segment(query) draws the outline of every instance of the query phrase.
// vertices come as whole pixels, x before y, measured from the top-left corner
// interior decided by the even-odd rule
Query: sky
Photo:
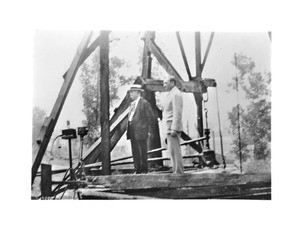
[[[227,86],[235,74],[235,68],[231,63],[234,53],[242,53],[252,58],[256,65],[255,72],[266,72],[271,71],[271,43],[267,32],[251,33],[216,32],[213,41],[203,72],[202,77],[215,79],[217,83],[222,131],[226,133],[226,129],[228,128],[227,113],[237,102],[236,93],[231,90]],[[74,57],[77,48],[85,32],[83,31],[53,31],[39,30],[35,32],[34,49],[34,63],[33,106],[37,106],[46,111],[48,116],[49,115],[57,97],[63,81],[62,75],[66,72]],[[143,42],[141,39],[145,32],[113,31],[110,35],[110,56],[117,56],[126,61],[127,66],[119,71],[126,76],[140,76],[141,64],[138,64],[139,58],[143,49]],[[60,130],[66,128],[66,121],[70,119],[71,127],[77,128],[82,125],[82,120],[85,118],[82,112],[83,106],[83,100],[81,96],[82,87],[79,80],[80,68],[69,93],[56,126],[55,130]],[[185,68],[176,37],[175,32],[157,32],[155,41],[167,57],[184,80],[188,80],[187,74]],[[191,136],[196,138],[196,106],[192,94],[184,94],[184,107],[183,116],[184,126],[188,123]],[[180,32],[191,72],[192,76],[195,75],[195,63],[194,32]],[[208,93],[209,100],[206,104],[208,111],[208,124],[211,130],[218,131],[216,96],[216,92],[215,88],[209,88]],[[201,45],[202,61],[210,36],[210,32],[201,32]],[[162,78],[168,77],[168,75],[154,60],[152,68],[156,67]],[[125,96],[128,86],[120,88],[118,94],[121,100]],[[99,35],[99,32],[94,32],[91,41]],[[240,93],[240,99],[242,105],[243,103],[243,97]],[[164,98],[164,93],[159,95]],[[119,103],[115,103],[117,108]]]

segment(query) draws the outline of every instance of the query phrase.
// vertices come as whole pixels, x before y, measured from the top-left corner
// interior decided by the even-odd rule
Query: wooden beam
[[[203,98],[202,93],[194,93],[194,98],[196,103],[197,109],[197,129],[200,137],[203,137],[204,133],[203,132],[203,108],[202,104]]]
[[[201,37],[200,32],[195,32],[195,53],[196,73],[196,77],[195,79],[199,81],[202,80],[202,75],[201,56]],[[202,99],[203,101],[202,93],[194,93],[194,96],[197,108],[197,129],[200,137],[203,137],[203,116]]]
[[[203,61],[201,67],[201,72],[202,72],[205,66],[206,62],[211,46],[214,36],[214,32],[212,32],[210,36],[209,42],[205,53]]]
[[[89,42],[93,32],[90,32],[85,35],[78,48],[72,62],[65,79],[63,83],[56,101],[49,117],[46,118],[39,134],[40,141],[41,141],[39,149],[32,167],[32,185],[35,178],[39,167],[49,142],[54,129],[61,111],[69,91],[74,80],[76,74],[81,64],[80,62]]]
[[[105,175],[110,175],[111,171],[110,162],[110,153],[111,149],[110,138],[109,110],[110,99],[109,96],[109,35],[110,31],[101,31],[100,34],[100,100],[100,111],[101,139],[101,143],[100,148],[101,152],[98,152],[98,160],[102,160],[102,173]]]
[[[196,78],[202,79],[201,78],[202,74],[201,57],[201,37],[200,32],[195,32],[195,59],[196,63],[195,61],[196,67]]]
[[[144,87],[145,89],[154,92],[167,92],[167,91],[163,86],[163,82],[162,80],[148,79],[146,81],[145,79]],[[182,92],[191,93],[202,93],[202,88],[200,88],[197,82],[191,81],[182,81],[181,85],[182,87]]]
[[[162,147],[161,146],[161,141],[158,122],[157,118],[158,118],[157,112],[154,110],[156,106],[156,100],[155,93],[146,89],[143,94],[143,97],[150,103],[155,119],[152,126],[153,128],[153,132],[152,136],[148,139],[147,145],[147,149],[149,150]],[[152,60],[151,53],[146,45],[146,43],[144,39],[145,45],[144,43],[143,58],[142,78],[145,82],[145,80],[154,80],[151,77]],[[161,151],[159,151],[149,155],[148,157],[152,158],[157,157],[162,157],[162,155]],[[163,166],[163,161],[159,161],[155,163],[151,163],[148,167],[153,168],[156,166]],[[153,32],[146,32],[145,37],[149,37],[149,39],[154,39],[155,37],[155,33]]]
[[[192,80],[192,78],[190,70],[186,56],[184,48],[182,42],[179,32],[177,31],[176,33],[177,39],[180,49],[182,56],[185,66],[189,79],[190,80]]]
[[[120,116],[121,120],[120,122],[116,121],[111,127],[110,138],[111,150],[115,147],[120,138],[122,137],[126,130],[128,122],[128,116],[127,118],[128,110],[127,110]],[[84,155],[84,159],[83,159],[85,164],[89,164],[97,162],[98,154],[101,153],[101,138],[99,138],[88,150]]]
[[[138,194],[144,196],[150,197],[154,197],[160,199],[209,199],[222,198],[220,199],[227,198],[241,198],[246,196],[244,195],[252,196],[263,193],[271,193],[271,188],[270,184],[266,183],[256,183],[252,184],[221,186],[206,186],[200,187],[178,188],[173,188],[161,189],[145,191],[138,191],[130,192],[130,195]]]
[[[181,91],[185,91],[185,87],[183,85],[183,80],[179,74],[166,57],[161,50],[156,44],[154,41],[146,37],[146,45],[150,51],[156,58],[159,63],[165,70],[169,75],[173,76],[177,80],[179,89],[181,89]]]
[[[79,62],[80,65],[88,58],[95,49],[99,46],[100,42],[100,37],[98,36],[91,44],[86,50],[83,54],[81,60]],[[67,74],[69,70],[67,70],[67,71],[63,76],[64,80],[65,79]]]
[[[100,176],[87,176],[88,184],[95,185],[102,185],[110,188],[113,190],[125,190],[142,189],[165,188],[175,188],[190,187],[213,186],[235,185],[242,184],[249,184],[257,182],[271,183],[271,174],[238,174],[216,173],[195,173],[189,174],[185,173],[183,174],[144,174],[136,175],[132,174],[124,175]]]
[[[110,124],[111,151],[113,149],[126,130],[128,121],[127,116],[128,112],[128,108],[130,104],[131,100],[130,99],[129,94],[127,94],[122,101],[119,106],[115,110],[114,114],[110,120],[109,124]],[[84,155],[84,160],[85,164],[88,164],[95,163],[97,159],[97,155],[96,154],[101,151],[100,147],[101,143],[101,138],[99,138],[88,150]],[[141,79],[137,78],[134,83],[137,84],[141,84]]]
[[[52,176],[51,165],[45,164],[41,164],[41,193],[42,197],[51,197],[52,187]]]
[[[101,199],[120,200],[132,200],[136,199],[143,200],[156,199],[150,197],[134,195],[130,195],[122,193],[114,193],[110,192],[100,191],[96,189],[81,189],[77,190],[79,194],[82,199]]]

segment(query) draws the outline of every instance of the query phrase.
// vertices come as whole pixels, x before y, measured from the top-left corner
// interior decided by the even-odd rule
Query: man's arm
[[[176,94],[172,96],[172,102],[173,114],[173,118],[171,128],[171,130],[177,131],[181,131],[182,130],[181,126],[182,122],[182,116],[183,104],[183,100],[181,94]]]

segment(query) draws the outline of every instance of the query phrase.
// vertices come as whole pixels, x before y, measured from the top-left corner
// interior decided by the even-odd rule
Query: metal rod
[[[186,56],[184,48],[182,42],[179,32],[177,30],[176,34],[178,42],[180,49],[183,59],[185,66],[189,79],[190,80],[192,80],[192,78],[190,70]]]
[[[240,126],[240,120],[239,103],[239,92],[238,85],[237,68],[237,59],[236,52],[234,56],[235,58],[236,74],[236,80],[237,96],[237,112],[238,128],[238,140],[239,148],[240,164],[240,170],[242,173],[242,158],[241,143]]]
[[[71,170],[72,168],[72,150],[71,143],[71,139],[68,139],[69,151],[69,164]]]

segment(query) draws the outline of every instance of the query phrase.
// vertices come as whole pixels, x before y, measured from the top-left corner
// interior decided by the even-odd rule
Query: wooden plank
[[[183,80],[179,74],[166,57],[161,50],[156,44],[154,41],[146,37],[146,45],[151,52],[156,58],[159,63],[165,70],[168,74],[172,76],[176,79],[178,83],[178,86],[183,92],[185,89],[183,85]]]
[[[201,146],[196,142],[192,142],[188,144],[193,148],[193,149],[199,153],[203,152],[202,151]],[[186,141],[191,140],[192,140],[186,133],[182,131],[181,136],[182,139]]]
[[[101,152],[98,152],[98,160],[102,160],[102,172],[104,175],[108,175],[111,173],[110,160],[110,153],[111,149],[110,138],[109,110],[110,99],[109,94],[109,35],[110,31],[101,31],[100,34],[100,100],[100,111],[101,139],[101,143],[100,148]]]
[[[127,127],[128,121],[127,111],[125,111],[121,116],[120,118],[122,118],[120,122],[117,124],[112,126],[112,129],[110,133],[110,136],[111,150],[114,149],[114,148],[119,140],[123,135],[125,132]],[[89,164],[94,163],[98,160],[97,159],[99,152],[101,152],[101,146],[100,148],[101,143],[101,139],[100,137],[84,155],[84,157],[83,159],[85,164]]]
[[[152,136],[148,138],[147,147],[148,151],[149,150],[162,147],[161,146],[161,141],[158,122],[157,118],[158,118],[157,112],[154,110],[156,106],[156,100],[155,93],[146,89],[143,94],[143,97],[150,103],[155,119],[153,122],[152,129]],[[144,80],[151,80],[151,76],[152,60],[151,53],[147,47],[145,41],[144,47],[143,54],[143,58],[142,79]],[[163,166],[163,161],[159,161],[154,163],[150,163],[148,167],[153,168],[157,166]],[[149,155],[148,157],[152,158],[157,157],[162,157],[162,155],[161,151],[159,151]],[[154,39],[155,37],[155,33],[153,32],[146,32],[146,33],[145,37],[149,37],[149,39]]]
[[[181,34],[177,31],[176,33],[177,39],[180,49],[182,56],[185,66],[189,79],[190,80],[192,80],[192,78],[190,70],[186,56],[182,41],[180,35]]]
[[[79,45],[74,57],[69,70],[60,90],[59,94],[52,110],[50,116],[46,118],[44,123],[39,134],[39,137],[41,141],[39,149],[32,167],[32,185],[35,178],[39,167],[49,142],[54,129],[61,111],[69,91],[74,80],[76,74],[81,64],[80,61],[82,58],[82,56],[86,49],[92,35],[92,31],[86,34]]]
[[[205,66],[206,62],[211,46],[214,36],[214,32],[212,32],[210,36],[209,42],[205,53],[203,61],[201,67],[202,67],[201,72],[202,72]]]
[[[120,200],[135,200],[133,199],[146,200],[155,199],[155,198],[143,196],[134,195],[130,195],[121,193],[116,193],[101,191],[94,189],[79,189],[77,191],[82,199],[101,199]]]
[[[87,180],[89,184],[103,185],[109,187],[113,190],[145,189],[158,188],[174,188],[191,187],[195,187],[215,185],[227,185],[246,184],[256,182],[260,182],[271,183],[271,174],[238,174],[216,173],[194,173],[188,174],[184,174],[150,174],[130,175],[132,174],[124,175],[100,176],[88,176]]]
[[[149,197],[153,197],[163,199],[205,199],[222,198],[220,199],[229,198],[239,198],[247,196],[253,196],[257,194],[262,194],[271,193],[271,189],[270,184],[260,183],[255,184],[234,185],[226,186],[216,186],[194,187],[174,188],[170,188],[145,191],[141,190],[136,191],[132,190],[126,192],[131,195],[136,195],[136,194]]]
[[[86,50],[83,54],[83,55],[79,62],[80,65],[90,56],[99,45],[100,43],[100,37],[98,36],[91,44]],[[64,80],[65,79],[69,70],[67,70],[67,71],[63,76]]]
[[[51,165],[45,164],[41,164],[41,191],[42,197],[49,197],[51,196],[52,188],[52,176]]]
[[[147,90],[154,92],[167,92],[167,91],[163,86],[163,81],[161,80],[148,79],[150,80],[146,80],[143,87]],[[202,89],[196,82],[192,81],[182,81],[181,85],[182,87],[182,92],[189,93],[202,93]]]
[[[203,98],[202,93],[194,93],[194,98],[196,103],[197,109],[197,129],[200,137],[203,137],[204,133],[203,132],[203,108],[202,104]]]
[[[196,72],[196,78],[201,79],[202,75],[201,57],[201,37],[200,32],[195,32],[195,56]]]

